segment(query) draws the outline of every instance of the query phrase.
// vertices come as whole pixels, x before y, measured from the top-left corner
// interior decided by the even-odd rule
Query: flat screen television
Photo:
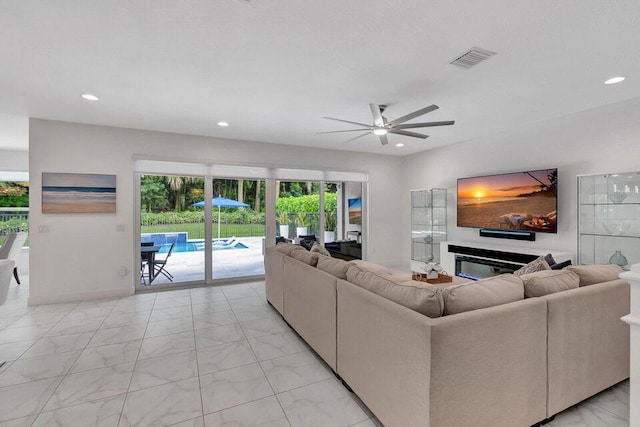
[[[557,233],[557,168],[464,178],[457,179],[457,226],[462,227],[505,229],[512,230],[526,230],[540,232]]]

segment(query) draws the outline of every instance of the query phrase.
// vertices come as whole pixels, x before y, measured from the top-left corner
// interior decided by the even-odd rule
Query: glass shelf
[[[440,262],[440,242],[446,241],[446,189],[431,189],[427,190],[411,190],[411,208],[412,216],[411,220],[412,234],[412,238],[411,259],[417,263]]]
[[[626,257],[628,264],[621,267],[628,268],[632,264],[640,262],[640,172],[627,172],[600,175],[578,176],[578,264],[593,264],[608,263],[612,255],[618,250]]]

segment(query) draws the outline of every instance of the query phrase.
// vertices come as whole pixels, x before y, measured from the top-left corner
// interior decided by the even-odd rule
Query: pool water
[[[173,252],[204,252],[204,239],[199,241],[192,241],[184,243],[176,243],[174,247]],[[238,249],[246,249],[249,247],[237,241],[234,245],[223,245],[213,246],[213,251],[227,250]],[[172,244],[162,244],[159,253],[167,253],[171,245]]]

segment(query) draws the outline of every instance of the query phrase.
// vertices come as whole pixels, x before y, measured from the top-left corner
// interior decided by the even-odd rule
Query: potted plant
[[[325,215],[325,224],[324,239],[324,243],[327,243],[335,241],[336,232],[337,212],[327,212]]]
[[[296,235],[299,236],[308,235],[309,219],[308,221],[307,213],[305,212],[298,212],[296,219]]]
[[[289,238],[289,221],[290,223],[289,217],[287,212],[280,212],[279,215],[278,220],[279,224],[280,236],[285,238]]]

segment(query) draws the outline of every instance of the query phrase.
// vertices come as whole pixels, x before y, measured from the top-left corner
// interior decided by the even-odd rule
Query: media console
[[[498,245],[488,245],[483,243],[446,241],[441,243],[440,251],[441,257],[441,265],[445,271],[451,274],[476,280],[495,275],[512,272],[539,257],[550,253],[558,263],[573,259],[572,253],[561,252],[548,249],[509,247]]]

